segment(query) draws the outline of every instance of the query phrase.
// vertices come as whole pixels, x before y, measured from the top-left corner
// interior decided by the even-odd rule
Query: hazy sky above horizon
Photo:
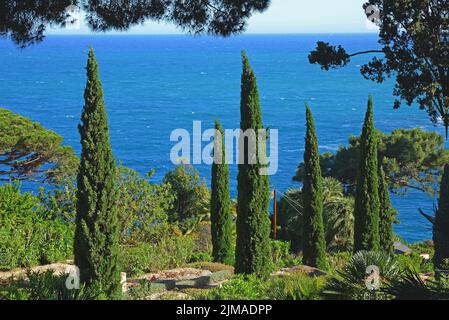
[[[331,1],[327,0],[272,0],[269,8],[263,13],[254,14],[249,21],[246,33],[353,33],[374,32],[373,28],[369,28],[362,7],[366,0],[344,0],[336,4],[331,5]],[[136,26],[125,32],[128,34],[179,34],[183,32],[170,23],[158,23],[149,21],[141,26]],[[89,34],[90,32],[84,22],[81,22],[81,26],[76,28],[57,30],[51,30],[49,34]]]

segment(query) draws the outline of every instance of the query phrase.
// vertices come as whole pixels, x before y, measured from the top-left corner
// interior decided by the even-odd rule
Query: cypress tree
[[[327,268],[326,257],[326,246],[323,219],[323,184],[320,165],[318,145],[313,117],[310,108],[306,104],[307,129],[306,134],[304,160],[305,170],[303,190],[303,245],[303,263],[310,266],[325,269]]]
[[[232,259],[232,221],[230,205],[230,182],[229,167],[226,163],[226,155],[224,134],[220,123],[216,119],[215,128],[217,133],[214,144],[214,162],[212,166],[212,179],[211,202],[211,230],[213,249],[212,255],[215,262],[224,263],[231,263]],[[219,157],[216,153],[220,153]]]
[[[239,164],[238,181],[237,233],[236,258],[236,272],[240,274],[254,274],[265,275],[269,274],[271,266],[269,203],[270,199],[269,177],[260,173],[264,166],[260,161],[252,161],[255,155],[251,154],[249,147],[248,139],[244,139],[244,143],[238,153],[244,157],[244,164]],[[259,95],[255,73],[250,66],[246,54],[242,52],[243,62],[243,69],[241,91],[241,131],[254,130],[256,134],[263,129]],[[260,148],[266,148],[266,146],[260,145],[255,140],[257,152]]]
[[[380,246],[381,250],[386,252],[390,254],[394,254],[394,241],[393,224],[396,211],[392,208],[388,186],[385,175],[382,165],[379,165],[379,200],[380,204],[379,223],[379,234]]]
[[[448,266],[444,266],[444,260],[449,259],[449,164],[447,164],[444,169],[444,173],[441,181],[439,202],[438,209],[436,213],[434,227],[434,236],[433,234],[435,249],[434,262],[435,268],[442,268]]]
[[[355,204],[355,219],[354,242],[354,251],[376,251],[380,249],[379,236],[379,212],[380,208],[379,197],[378,165],[377,144],[378,143],[374,126],[373,103],[372,98],[370,95],[360,143],[359,165],[357,175],[356,195]]]
[[[107,298],[112,299],[119,298],[121,293],[120,274],[117,264],[119,245],[119,229],[117,211],[115,207],[115,200],[116,168],[111,147],[105,105],[103,99],[103,90],[98,74],[98,65],[92,48],[89,53],[87,68],[87,83],[84,95],[85,103],[79,128],[82,148],[81,160],[77,180],[77,208],[76,226],[74,247],[75,263],[80,270],[81,282],[90,288],[95,288],[96,298]]]

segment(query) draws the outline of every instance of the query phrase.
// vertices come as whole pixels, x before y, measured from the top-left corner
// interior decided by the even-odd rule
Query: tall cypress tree
[[[237,231],[236,262],[236,272],[240,274],[253,274],[266,275],[270,272],[271,264],[270,229],[269,208],[270,191],[269,186],[269,176],[261,174],[261,170],[264,166],[259,160],[254,162],[254,155],[250,153],[249,139],[245,139],[239,154],[244,156],[244,164],[239,164],[238,183]],[[259,95],[255,73],[251,68],[246,54],[242,52],[243,62],[243,69],[241,89],[241,131],[252,130],[257,134],[259,130],[263,129]],[[261,148],[267,148],[255,141],[257,151]]]
[[[444,173],[441,181],[439,203],[438,209],[435,217],[434,230],[434,234],[433,236],[435,248],[434,263],[435,267],[439,268],[443,268],[443,263],[445,259],[449,259],[449,164],[447,164],[444,169]]]
[[[303,190],[303,205],[304,209],[303,218],[303,260],[304,264],[314,267],[325,269],[327,268],[326,257],[326,246],[323,219],[323,184],[320,165],[318,145],[313,117],[310,108],[306,105],[307,130],[306,133],[304,158],[305,170]]]
[[[382,165],[379,165],[379,198],[380,202],[379,225],[379,234],[380,246],[381,250],[391,254],[395,253],[394,252],[394,241],[393,224],[396,212],[392,207],[389,192],[388,186],[385,175]]]
[[[80,270],[81,282],[96,290],[100,298],[116,299],[121,295],[120,274],[117,264],[119,245],[119,231],[117,211],[115,207],[115,200],[116,168],[111,148],[107,117],[103,96],[103,90],[98,74],[98,65],[92,48],[89,53],[87,67],[87,83],[84,95],[85,103],[79,128],[81,139],[82,150],[81,159],[77,181],[77,210],[75,240],[74,247],[75,263]]]
[[[216,119],[215,128],[217,133],[214,144],[214,162],[212,166],[212,179],[211,202],[211,230],[213,249],[212,255],[215,262],[224,263],[230,263],[232,260],[232,219],[230,205],[230,182],[229,167],[226,162],[226,155],[224,133],[220,122]]]
[[[378,162],[377,147],[378,141],[376,135],[374,124],[373,105],[372,97],[370,95],[360,143],[359,165],[357,175],[356,195],[355,204],[355,220],[354,243],[354,251],[376,251],[380,249],[379,236],[379,212],[380,208],[379,197]]]

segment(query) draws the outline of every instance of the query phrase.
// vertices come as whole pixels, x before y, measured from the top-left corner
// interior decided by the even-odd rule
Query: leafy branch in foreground
[[[168,0],[158,1],[114,1],[92,0],[55,0],[33,1],[19,1],[7,0],[0,2],[0,36],[9,37],[21,47],[40,42],[45,38],[45,33],[48,27],[63,28],[68,24],[74,22],[75,18],[70,11],[75,10],[83,13],[86,22],[91,30],[99,32],[114,30],[124,31],[133,26],[141,24],[148,20],[169,22],[183,30],[195,34],[207,34],[227,36],[245,31],[248,19],[256,12],[264,12],[270,5],[270,0],[255,0],[235,1],[221,0],[187,1]]]
[[[422,110],[426,110],[432,122],[436,124],[441,120],[446,128],[446,135],[449,127],[449,15],[449,5],[447,1],[374,0],[369,0],[362,6],[366,14],[371,21],[375,16],[375,21],[379,28],[379,43],[380,47],[350,54],[342,47],[319,41],[316,48],[309,56],[310,63],[320,65],[323,70],[327,70],[346,66],[350,61],[351,57],[366,54],[381,53],[380,57],[376,55],[366,64],[361,67],[361,72],[365,79],[380,83],[393,76],[396,82],[393,93],[397,98],[394,104],[394,108],[400,108],[402,101],[411,106],[415,101]]]

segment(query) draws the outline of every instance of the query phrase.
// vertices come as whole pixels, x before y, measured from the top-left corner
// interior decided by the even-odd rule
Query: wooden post
[[[273,212],[274,216],[273,217],[273,230],[274,240],[277,240],[277,193],[275,189],[274,191],[274,197]]]

